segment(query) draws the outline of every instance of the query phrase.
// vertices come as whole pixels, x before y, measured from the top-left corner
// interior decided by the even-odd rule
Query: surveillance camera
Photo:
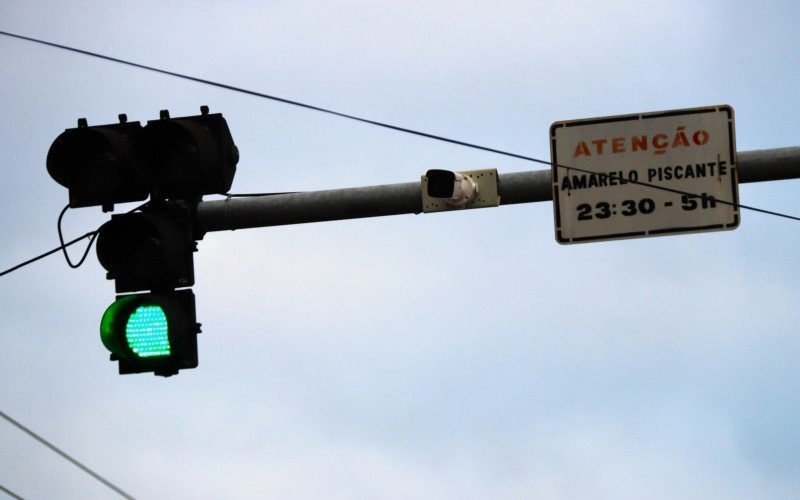
[[[463,206],[472,201],[478,192],[478,186],[468,175],[461,173],[444,170],[433,169],[426,172],[427,182],[427,194],[432,198],[443,199],[449,206],[459,207]]]

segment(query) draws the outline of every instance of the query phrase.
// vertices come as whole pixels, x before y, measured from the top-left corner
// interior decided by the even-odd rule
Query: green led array
[[[129,346],[138,357],[169,356],[171,352],[168,331],[168,324],[166,316],[162,308],[154,305],[145,305],[137,308],[129,318],[126,325],[126,340]]]

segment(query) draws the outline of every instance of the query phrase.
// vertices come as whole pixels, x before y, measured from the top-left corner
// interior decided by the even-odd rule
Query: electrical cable
[[[65,246],[61,227],[63,216],[70,207],[68,203],[61,212],[57,221],[57,228],[60,244],[61,242],[61,249],[68,264],[71,268],[75,269],[81,266],[85,260],[93,243],[98,235],[97,231],[93,232],[88,244],[80,260],[77,264],[73,264],[70,258]]]
[[[1,417],[16,427],[70,462],[123,497],[129,499],[133,499],[133,497],[80,462],[65,452],[43,438],[30,429],[26,427],[0,410],[0,417]]]
[[[0,483],[0,491],[4,492],[5,493],[9,496],[17,500],[24,500],[22,496],[17,495],[13,492],[6,488],[2,485]]]
[[[440,136],[393,125],[332,110],[247,89],[163,69],[158,68],[89,51],[26,36],[0,31],[0,35],[3,35],[49,46],[93,57],[175,77],[216,87],[308,109],[356,121],[441,141],[534,162],[550,165],[550,162],[530,157]]]
[[[598,174],[598,172],[558,164],[537,158],[510,152],[415,130],[365,118],[263,93],[189,75],[162,69],[85,50],[21,35],[0,31],[2,35],[45,45],[150,71],[262,98],[328,114],[389,129],[448,143],[550,166],[551,167],[570,169],[591,174]],[[719,203],[762,213],[800,221],[799,217],[740,204],[732,201],[715,199]],[[630,183],[670,192],[700,198],[697,194],[677,190],[643,182],[629,180]],[[266,194],[240,195],[236,196],[261,196]]]
[[[23,267],[55,253],[80,241],[87,237],[91,237],[97,233],[97,231],[91,231],[73,240],[51,250],[30,259],[15,266],[0,272],[0,277],[1,277]]]
[[[800,221],[800,217],[793,216],[783,213],[771,211],[730,201],[713,198],[715,202],[737,208],[741,208],[766,214],[785,218],[793,220]],[[625,179],[625,182],[667,192],[684,195],[688,196],[692,198],[703,199],[702,195],[657,185],[641,181]],[[601,173],[585,169],[557,164],[551,164],[551,165],[569,170],[573,170],[584,173],[597,175]]]
[[[150,66],[56,43],[3,31],[0,31],[0,35],[3,35],[49,46],[85,55],[179,78],[216,87],[299,107],[381,127],[389,129],[453,144],[547,165],[553,165],[549,161],[505,151],[415,130],[357,116],[309,104],[222,83]]]
[[[64,214],[69,207],[69,205],[62,210],[58,220],[58,230],[61,246],[55,248],[26,261],[6,270],[0,272],[0,277],[59,251],[63,250],[68,263],[73,268],[77,268],[83,263],[94,240],[99,233],[99,229],[94,231],[89,232],[69,242],[64,243],[61,228],[61,220]],[[73,265],[65,250],[68,247],[88,237],[92,238],[80,261],[75,265]],[[150,202],[147,202],[130,210],[125,213],[131,213],[141,209],[147,206]]]

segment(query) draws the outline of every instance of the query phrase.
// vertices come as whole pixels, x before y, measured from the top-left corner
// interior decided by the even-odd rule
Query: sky
[[[73,271],[58,253],[0,278],[0,408],[137,498],[423,499],[797,498],[800,490],[800,334],[799,226],[794,221],[746,211],[735,231],[570,245],[555,242],[551,201],[448,213],[409,215],[208,233],[195,256],[200,366],[167,379],[146,374],[120,376],[99,339],[99,321],[115,294],[92,249],[83,267]],[[548,129],[555,121],[725,104],[734,107],[738,151],[798,146],[796,109],[800,109],[800,4],[793,2],[410,1],[53,2],[0,0],[0,29],[527,156],[549,159]],[[501,173],[542,170],[542,165],[416,137],[14,39],[0,36],[0,208],[2,270],[57,246],[56,220],[68,193],[48,176],[44,163],[52,140],[84,116],[91,125],[115,122],[120,112],[145,123],[167,108],[173,117],[197,114],[202,104],[224,115],[241,153],[232,193],[315,190],[412,182],[430,168],[461,170],[495,168]],[[0,421],[0,485],[26,498],[115,498],[115,493],[4,421]],[[797,216],[797,180],[740,185],[741,203]],[[64,220],[67,239],[95,229],[110,217],[97,207],[69,210]]]

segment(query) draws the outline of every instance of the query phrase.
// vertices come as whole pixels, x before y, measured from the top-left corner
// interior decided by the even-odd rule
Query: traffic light
[[[139,122],[128,123],[126,117],[123,113],[119,118],[119,123],[89,127],[85,118],[78,119],[78,127],[66,130],[55,139],[48,153],[46,163],[48,172],[55,181],[69,189],[69,205],[74,208],[102,205],[106,211],[111,211],[114,203],[141,201],[146,199],[150,191],[147,181],[142,177],[135,164],[133,149],[138,135],[142,128]]]
[[[116,281],[116,292],[121,293],[145,290],[167,290],[194,285],[193,253],[196,249],[195,239],[192,233],[192,219],[190,207],[183,201],[156,202],[138,212],[115,215],[99,229],[96,248],[98,260],[108,272],[108,278]]]
[[[100,327],[101,339],[122,374],[151,372],[162,377],[177,374],[180,369],[194,368],[198,366],[197,341],[200,325],[196,321],[195,295],[188,287],[194,286],[193,254],[196,250],[196,240],[202,237],[194,231],[195,210],[203,195],[228,192],[232,183],[240,155],[222,114],[209,114],[208,106],[202,106],[200,115],[170,118],[168,111],[161,111],[159,120],[150,120],[144,127],[138,122],[128,123],[126,115],[119,115],[119,123],[89,127],[85,118],[79,119],[77,128],[65,130],[53,143],[48,153],[47,168],[53,179],[69,189],[69,207],[102,206],[104,211],[112,211],[114,204],[151,199],[137,211],[115,215],[97,231],[97,256],[109,279],[115,280],[116,300],[103,314]]]
[[[202,106],[201,115],[178,118],[170,118],[167,110],[161,111],[159,120],[148,121],[142,130],[135,150],[136,160],[151,183],[157,197],[176,198],[189,198],[207,194],[226,193],[230,188],[239,158],[238,149],[234,143],[226,121],[221,114],[209,114],[207,106]]]
[[[105,311],[101,321],[100,331],[103,344],[112,354],[110,359],[119,361],[119,374],[152,372],[156,375],[167,376],[177,374],[179,369],[196,368],[198,364],[197,345],[196,335],[200,332],[200,325],[196,323],[195,300],[193,292],[189,289],[176,291],[118,296],[116,301]]]
[[[139,212],[116,215],[100,228],[97,240],[97,256],[101,264],[108,272],[108,278],[114,280],[117,293],[137,292],[145,289],[149,292],[117,296],[117,300],[107,309],[101,321],[101,339],[119,365],[119,374],[150,372],[164,376],[176,374],[181,368],[195,368],[197,364],[197,346],[196,335],[200,332],[196,319],[194,294],[190,289],[175,290],[194,285],[193,256],[196,246],[192,230],[192,210],[184,201],[156,201]]]
[[[65,130],[52,144],[47,157],[47,169],[52,178],[69,189],[70,207],[76,208],[102,205],[104,211],[112,211],[114,204],[146,200],[149,194],[153,199],[193,199],[206,194],[226,193],[230,188],[239,158],[238,149],[234,143],[226,121],[221,114],[209,114],[208,106],[201,106],[201,115],[171,118],[167,110],[161,110],[159,120],[149,120],[144,128],[139,122],[127,122],[126,114],[119,115],[119,123],[89,127],[85,118],[78,119],[78,127]]]

